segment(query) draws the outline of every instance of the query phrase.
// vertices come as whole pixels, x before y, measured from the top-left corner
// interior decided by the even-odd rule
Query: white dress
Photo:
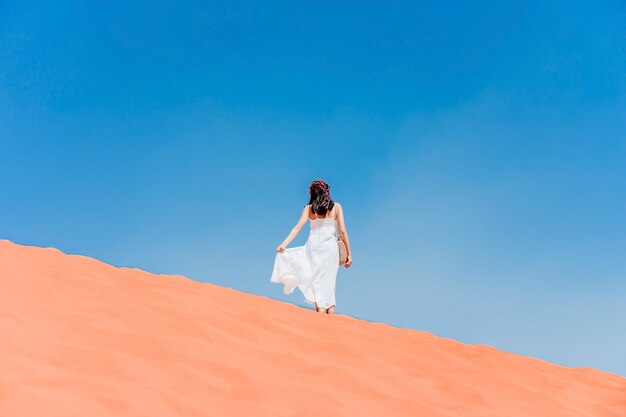
[[[304,246],[287,248],[281,253],[277,253],[271,278],[271,283],[282,283],[284,295],[292,293],[296,287],[300,289],[304,296],[305,302],[326,309],[335,305],[335,288],[336,278],[339,266],[339,252],[337,242],[337,226],[334,217],[310,219],[310,234]]]

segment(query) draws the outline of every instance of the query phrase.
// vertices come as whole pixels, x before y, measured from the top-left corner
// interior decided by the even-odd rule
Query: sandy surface
[[[420,332],[359,320],[340,315],[328,316],[282,302],[176,276],[151,274],[137,269],[117,268],[87,257],[66,255],[57,250],[18,245],[0,240],[0,416],[14,417],[183,416],[291,416],[358,417],[367,416],[558,417],[563,416],[626,417],[626,378],[588,368],[568,368],[482,346],[472,346]]]

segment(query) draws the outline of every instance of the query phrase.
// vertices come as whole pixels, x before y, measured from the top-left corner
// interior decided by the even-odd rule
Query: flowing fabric
[[[339,254],[337,242],[337,232],[336,219],[332,218],[310,219],[310,234],[304,246],[286,248],[284,252],[276,254],[275,262],[271,279],[271,283],[280,283],[284,285],[283,290],[284,294],[291,294],[297,287],[302,292],[306,303],[316,305],[321,308],[329,308],[335,305],[335,290],[336,278],[339,266]]]

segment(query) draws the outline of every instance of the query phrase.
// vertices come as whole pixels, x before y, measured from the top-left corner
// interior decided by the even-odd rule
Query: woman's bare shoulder
[[[334,202],[333,208],[331,211],[332,217],[338,219],[339,214],[342,213],[342,208],[340,203],[336,202]]]

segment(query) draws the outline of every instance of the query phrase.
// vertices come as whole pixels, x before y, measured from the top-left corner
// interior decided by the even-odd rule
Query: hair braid
[[[310,183],[310,193],[311,195],[310,202],[313,213],[322,215],[326,215],[327,212],[331,211],[334,206],[334,203],[330,196],[330,188],[328,184],[322,180],[316,180]]]

